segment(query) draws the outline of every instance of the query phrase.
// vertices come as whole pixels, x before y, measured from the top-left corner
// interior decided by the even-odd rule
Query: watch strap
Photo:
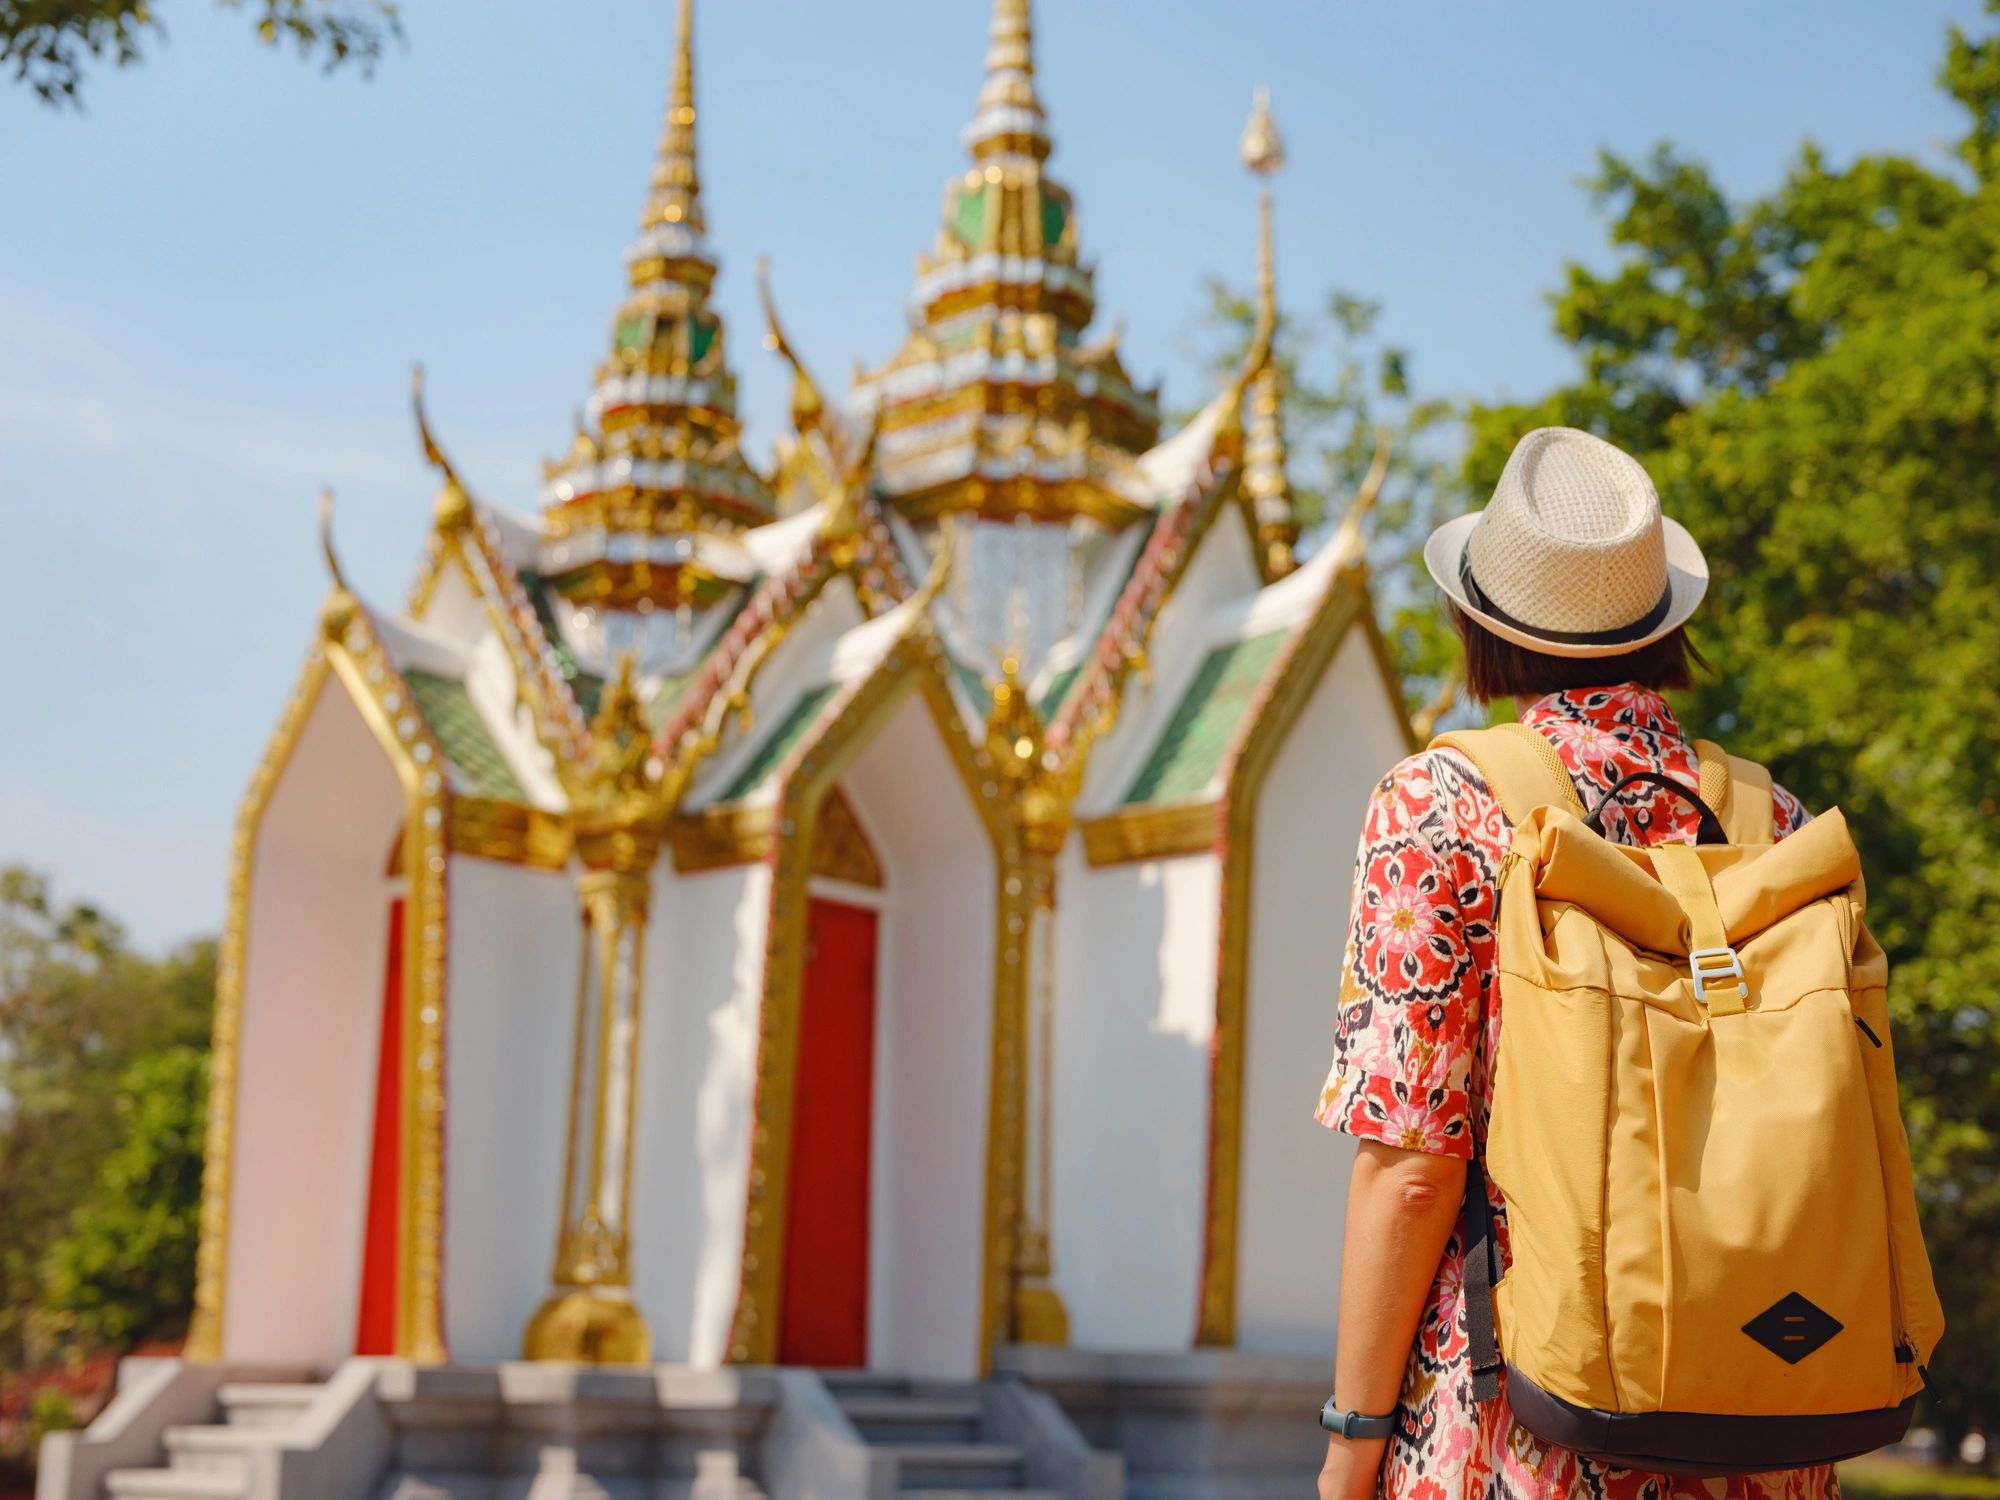
[[[1319,1425],[1329,1432],[1350,1440],[1368,1440],[1386,1438],[1394,1434],[1396,1423],[1396,1411],[1380,1415],[1368,1415],[1338,1407],[1337,1396],[1330,1396],[1319,1413]]]

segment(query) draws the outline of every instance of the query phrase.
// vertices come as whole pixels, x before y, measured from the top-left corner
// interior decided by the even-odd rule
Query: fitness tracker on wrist
[[[1350,1440],[1370,1440],[1390,1437],[1395,1429],[1396,1411],[1381,1415],[1367,1415],[1337,1407],[1337,1396],[1330,1396],[1320,1411],[1319,1424],[1324,1430]]]

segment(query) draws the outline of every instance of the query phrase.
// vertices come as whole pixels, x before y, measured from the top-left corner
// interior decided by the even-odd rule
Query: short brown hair
[[[1683,627],[1677,627],[1659,639],[1630,652],[1612,656],[1568,657],[1536,651],[1499,637],[1454,604],[1447,602],[1448,611],[1463,644],[1466,693],[1483,704],[1510,697],[1538,698],[1552,692],[1633,682],[1658,691],[1691,688],[1695,670],[1711,671],[1710,664],[1688,638]]]

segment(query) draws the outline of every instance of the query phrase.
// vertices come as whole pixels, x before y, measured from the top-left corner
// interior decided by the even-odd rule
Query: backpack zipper
[[[1917,1357],[1915,1345],[1902,1321],[1904,1312],[1901,1290],[1901,1281],[1894,1238],[1891,1233],[1886,1244],[1886,1258],[1892,1297],[1892,1325],[1895,1330],[1894,1359],[1898,1365],[1914,1364],[1925,1388],[1930,1384],[1927,1369]],[[1863,1019],[1850,1011],[1850,1015],[1859,1029],[1877,1049],[1882,1049],[1883,1041]]]

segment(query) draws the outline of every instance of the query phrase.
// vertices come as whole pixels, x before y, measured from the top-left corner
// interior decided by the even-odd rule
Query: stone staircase
[[[931,1500],[1062,1500],[1056,1491],[1026,1487],[1025,1470],[1027,1455],[1023,1447],[991,1438],[978,1383],[921,1380],[850,1371],[825,1371],[821,1378],[865,1443],[894,1455],[898,1462],[901,1494]]]
[[[110,1500],[241,1500],[246,1491],[252,1453],[282,1439],[302,1416],[322,1387],[309,1383],[239,1383],[222,1385],[217,1393],[218,1419],[210,1424],[168,1427],[162,1436],[166,1467],[116,1469],[105,1475],[105,1491]]]

